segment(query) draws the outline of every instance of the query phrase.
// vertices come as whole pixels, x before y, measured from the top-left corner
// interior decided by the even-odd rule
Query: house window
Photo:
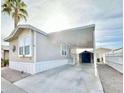
[[[68,49],[66,44],[62,44],[61,47],[61,55],[63,56],[67,56],[68,52]]]
[[[23,55],[23,40],[19,40],[19,55]]]
[[[19,39],[19,54],[20,58],[21,56],[30,57],[32,52],[31,45],[31,38],[32,37],[29,36]]]
[[[24,54],[26,55],[30,55],[31,53],[31,37],[26,37],[24,41]]]
[[[23,47],[21,47],[23,46],[19,47],[19,55],[23,55]]]
[[[29,55],[30,53],[30,46],[28,45],[29,46],[25,46],[25,55]]]

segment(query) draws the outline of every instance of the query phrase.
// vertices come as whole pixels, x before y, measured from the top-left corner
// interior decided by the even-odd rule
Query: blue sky
[[[29,15],[27,19],[27,22],[23,21],[20,22],[20,24],[30,24],[48,33],[55,31],[59,31],[64,29],[82,26],[90,24],[95,24],[96,26],[95,32],[96,44],[97,47],[116,48],[122,47],[122,41],[123,35],[122,37],[123,29],[122,31],[123,25],[122,27],[123,14],[122,10],[123,6],[122,7],[123,1],[124,0],[24,0],[25,2],[28,6],[27,10],[28,10]],[[2,13],[1,19],[2,21],[2,30],[1,28],[2,34],[2,39],[9,35],[13,29],[13,21],[9,16],[5,15]],[[8,44],[6,43],[2,41],[2,44]]]

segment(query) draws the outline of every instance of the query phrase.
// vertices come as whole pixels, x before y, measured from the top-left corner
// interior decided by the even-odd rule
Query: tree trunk
[[[18,24],[18,13],[17,9],[15,9],[15,13],[14,24],[14,28],[16,28]]]
[[[14,28],[16,28],[18,23],[17,15],[16,17],[15,15],[14,22]]]

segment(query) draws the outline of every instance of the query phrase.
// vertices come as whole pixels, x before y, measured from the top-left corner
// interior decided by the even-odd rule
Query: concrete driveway
[[[26,92],[22,89],[14,85],[8,81],[3,78],[1,78],[1,93],[28,93]]]
[[[89,64],[82,64],[84,65],[77,66],[65,65],[61,67],[56,68],[51,70],[36,74],[32,76],[30,76],[14,83],[16,85],[29,93],[103,93],[102,87],[100,82],[99,78],[94,76],[94,72],[93,65]]]

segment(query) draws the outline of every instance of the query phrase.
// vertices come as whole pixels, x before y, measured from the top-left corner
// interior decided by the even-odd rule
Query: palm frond
[[[20,12],[25,15],[28,16],[28,14],[26,10],[22,8],[21,10],[20,8]]]
[[[4,8],[7,7],[7,4],[4,4],[0,7]]]
[[[23,2],[22,1],[21,6],[26,8],[28,6]]]
[[[10,15],[11,15],[12,19],[13,18],[15,22],[15,23],[19,24],[18,23],[21,19],[25,19],[25,22],[27,20],[26,17],[28,16],[28,12],[26,11],[27,5],[21,0],[5,0],[5,1],[1,7],[2,7],[2,12],[6,13]]]
[[[4,8],[3,7],[2,12],[6,13],[10,15],[11,13],[11,9],[9,8]]]
[[[12,7],[10,2],[8,2],[8,0],[2,5],[2,12],[6,13],[10,15],[12,10]]]
[[[25,19],[23,20],[27,21],[26,15],[20,13],[19,15],[18,13],[18,17],[21,19]]]

